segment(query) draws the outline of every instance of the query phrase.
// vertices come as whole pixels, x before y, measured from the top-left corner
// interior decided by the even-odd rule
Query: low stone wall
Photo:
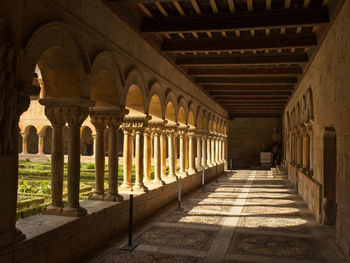
[[[66,217],[40,214],[17,221],[17,227],[26,234],[27,239],[17,243],[13,246],[0,251],[0,262],[5,263],[26,263],[33,262],[37,263],[46,262],[72,262],[83,255],[96,247],[101,246],[107,241],[119,234],[127,230],[128,222],[128,213],[129,201],[127,200],[120,203],[88,200],[81,202],[81,206],[88,210],[88,215],[80,218]],[[174,181],[164,186],[148,191],[148,192],[134,197],[134,223],[140,222],[154,212],[170,202],[176,200],[178,193],[178,182]],[[182,190],[184,194],[201,185],[201,171],[183,179],[182,184]],[[206,170],[206,181],[215,178],[217,168],[213,167]],[[224,170],[224,163],[217,167],[218,174],[222,174]]]
[[[317,182],[311,178],[300,171],[298,171],[298,191],[300,195],[308,206],[308,207],[315,217],[318,222],[321,223],[322,215],[321,216],[322,210],[321,202],[322,192],[322,186]]]

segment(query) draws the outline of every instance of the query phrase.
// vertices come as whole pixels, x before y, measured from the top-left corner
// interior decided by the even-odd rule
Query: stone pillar
[[[120,187],[120,190],[127,191],[131,191],[132,189],[131,179],[132,165],[132,141],[131,143],[132,137],[132,130],[130,126],[126,123],[123,123],[121,126],[122,129],[124,134],[123,151],[123,183]]]
[[[211,136],[211,160],[212,166],[216,166],[215,157],[215,137],[213,136]]]
[[[151,144],[152,146],[151,134],[151,130],[148,128],[146,128],[144,132],[144,166],[145,182],[149,183],[152,181],[151,176],[151,159],[152,149]]]
[[[180,132],[179,130],[179,142],[180,160],[180,172],[179,170],[180,176],[184,177],[188,175],[186,171],[186,167],[185,152],[186,152],[185,145],[185,136],[186,132],[185,130],[181,130]]]
[[[165,178],[167,176],[166,169],[166,134],[165,136],[164,132],[161,132],[160,136],[160,140],[161,158],[161,178]]]
[[[94,153],[95,159],[95,190],[93,194],[88,198],[95,200],[104,200],[104,184],[105,162],[105,131],[106,125],[105,120],[106,116],[102,113],[90,113],[91,121],[95,128],[96,132],[94,141],[95,145]]]
[[[309,138],[309,168],[311,174],[313,171],[313,149],[314,151],[313,146],[313,129],[312,124],[307,127],[307,131]]]
[[[95,156],[96,152],[96,133],[92,133],[93,141],[93,155],[91,156]]]
[[[201,162],[203,169],[205,169],[209,168],[208,164],[207,160],[208,162],[207,155],[207,139],[205,134],[203,134],[202,137],[202,162]]]
[[[38,133],[38,155],[43,155],[44,153],[44,134],[42,133]]]
[[[175,156],[174,141],[174,137],[175,131],[173,130],[169,130],[167,131],[168,143],[168,149],[169,167],[169,173],[168,177],[172,179],[177,179],[176,173],[175,162]]]
[[[80,177],[80,129],[83,122],[88,116],[88,108],[78,107],[80,106],[75,107],[73,106],[68,108],[67,113],[67,121],[69,129],[69,140],[68,163],[68,203],[63,210],[63,214],[69,216],[82,216],[87,214],[87,210],[79,206]]]
[[[209,167],[213,167],[211,155],[211,141],[210,136],[207,136],[207,163]]]
[[[144,192],[148,191],[148,188],[144,185],[143,180],[143,174],[144,148],[144,134],[145,128],[147,125],[148,118],[144,118],[140,119],[134,120],[133,127],[134,125],[135,141],[135,184],[133,187],[133,191]]]
[[[153,146],[154,152],[154,177],[153,184],[160,186],[165,185],[165,183],[161,178],[161,158],[160,139],[161,128],[162,127],[154,126],[152,130],[153,137],[154,142]]]
[[[20,133],[22,134],[22,152],[23,154],[27,154],[28,152],[28,135],[24,132]]]
[[[196,166],[197,170],[199,170],[203,169],[202,164],[202,140],[201,135],[202,134],[198,133],[197,134],[196,141],[197,139],[196,148],[197,155],[196,162]]]
[[[178,160],[178,140],[177,133],[174,133],[174,160],[175,174],[177,173],[177,169],[178,165],[177,166]]]
[[[215,159],[214,159],[217,166],[220,162],[219,161],[219,140],[217,136],[216,135],[214,140],[215,146]]]
[[[62,107],[51,107],[45,106],[45,114],[51,123],[52,127],[51,155],[51,204],[43,210],[43,213],[56,215],[60,214],[64,206],[62,199],[63,187],[64,163],[64,153],[63,130],[66,121],[65,114],[65,109]]]
[[[185,170],[188,174],[189,166],[189,138],[187,133],[186,133],[184,138],[185,146]]]
[[[195,135],[194,131],[190,131],[188,132],[189,148],[189,165],[188,174],[193,174],[197,172],[196,168],[195,167],[195,154],[194,143]]]

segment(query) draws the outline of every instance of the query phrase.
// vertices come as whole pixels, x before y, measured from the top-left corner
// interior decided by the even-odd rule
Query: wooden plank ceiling
[[[115,12],[140,32],[145,39],[161,50],[162,54],[170,59],[201,88],[211,96],[228,111],[231,117],[276,117],[281,115],[288,100],[292,94],[329,22],[329,11],[332,0],[158,0],[108,0]]]

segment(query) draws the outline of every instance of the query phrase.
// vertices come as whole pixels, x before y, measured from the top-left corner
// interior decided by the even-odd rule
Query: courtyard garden
[[[50,161],[40,162],[33,162],[28,159],[24,160],[20,160],[19,163],[18,189],[17,208],[17,219],[26,217],[40,213],[42,209],[50,204],[51,200],[51,165]],[[80,178],[80,201],[88,199],[89,195],[92,194],[95,186],[95,165],[92,163],[81,163]],[[64,183],[63,198],[66,203],[67,199],[67,165],[65,162],[64,169]],[[119,164],[118,171],[118,184],[121,185],[123,181],[123,166]],[[108,165],[105,166],[105,190],[108,191]],[[132,183],[135,183],[135,168],[133,165],[132,170]],[[151,170],[151,177],[154,178],[154,169],[152,165]]]

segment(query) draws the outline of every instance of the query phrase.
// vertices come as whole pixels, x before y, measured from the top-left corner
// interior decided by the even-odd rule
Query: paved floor
[[[124,252],[118,249],[126,243],[126,238],[113,241],[109,246],[88,256],[84,262],[90,263],[145,262],[177,262],[181,263],[202,262],[301,262],[347,262],[336,246],[334,241],[332,228],[326,228],[317,224],[302,201],[284,178],[274,178],[269,171],[235,171],[219,178],[218,183],[214,181],[207,185],[205,194],[196,190],[184,197],[182,204],[184,211],[174,211],[175,204],[168,206],[136,229],[135,240],[141,244],[132,252]]]

